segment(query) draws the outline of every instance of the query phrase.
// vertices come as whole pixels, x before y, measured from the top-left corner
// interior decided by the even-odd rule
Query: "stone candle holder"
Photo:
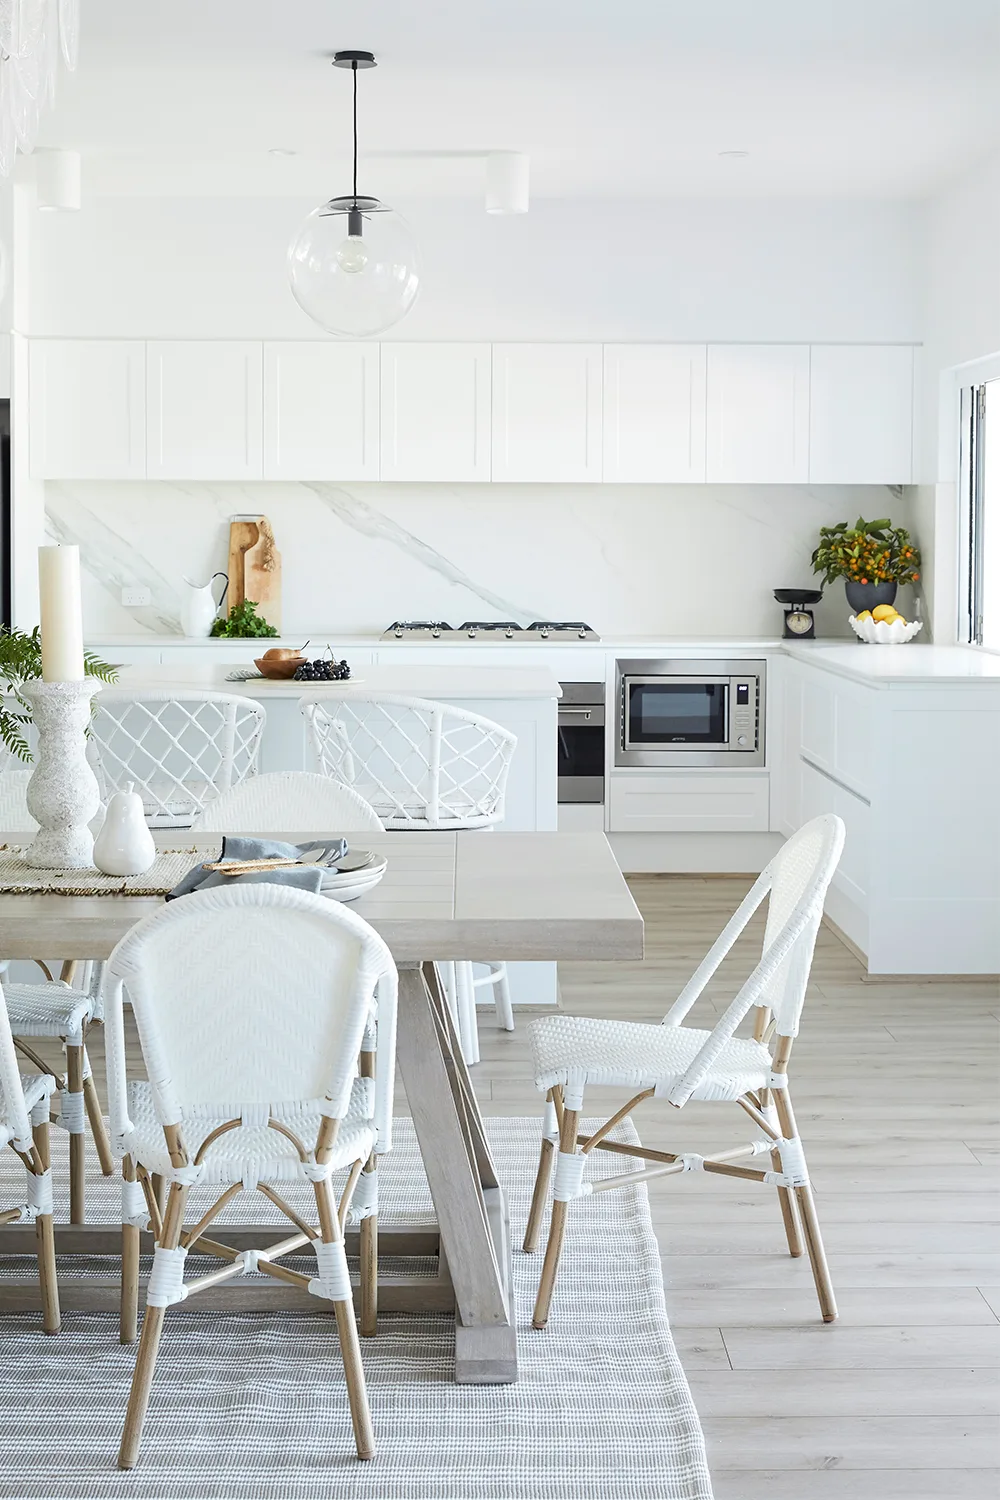
[[[41,829],[23,856],[27,863],[37,868],[67,870],[93,867],[94,838],[88,825],[100,808],[99,788],[86,754],[86,730],[90,719],[92,698],[102,685],[90,677],[79,681],[63,682],[34,681],[22,684],[21,693],[30,706],[38,737],[34,770],[27,788],[27,807]]]

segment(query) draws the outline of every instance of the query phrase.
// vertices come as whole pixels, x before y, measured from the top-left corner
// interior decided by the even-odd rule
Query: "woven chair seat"
[[[249,1175],[265,1183],[305,1181],[294,1144],[277,1130],[255,1125],[236,1128],[219,1137],[209,1148],[204,1159],[204,1182],[226,1185],[245,1180]],[[135,1081],[129,1083],[129,1115],[134,1127],[126,1142],[126,1151],[151,1172],[169,1176],[172,1168],[162,1127],[156,1112],[150,1083]],[[341,1122],[330,1160],[334,1169],[368,1157],[376,1142],[372,1119],[372,1080],[357,1078],[354,1083],[348,1113]],[[186,1143],[192,1159],[211,1130],[240,1115],[239,1104],[227,1109],[224,1105],[205,1115],[186,1112],[181,1122]],[[309,1147],[316,1138],[321,1119],[319,1109],[291,1105],[273,1107],[272,1117],[292,1130]]]
[[[38,1075],[20,1074],[20,1084],[23,1092],[25,1110],[30,1114],[35,1107],[52,1094],[55,1086],[53,1078],[49,1075]],[[6,1145],[14,1133],[0,1116],[0,1148]],[[2,1093],[0,1093],[0,1114],[2,1114],[3,1102]]]
[[[640,1089],[660,1085],[665,1093],[681,1077],[712,1034],[705,1030],[660,1024],[643,1024],[559,1015],[540,1019],[529,1026],[537,1088],[544,1090],[569,1082],[621,1085]],[[706,1077],[696,1087],[691,1097],[698,1100],[732,1101],[767,1084],[773,1062],[767,1048],[755,1040],[736,1037],[726,1041]]]
[[[12,1034],[17,1037],[55,1037],[66,1041],[69,1045],[82,1046],[84,1042],[84,1027],[94,1016],[94,997],[56,981],[47,983],[7,984],[4,988]]]

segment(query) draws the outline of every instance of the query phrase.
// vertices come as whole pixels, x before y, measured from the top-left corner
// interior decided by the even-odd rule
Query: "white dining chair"
[[[261,704],[240,695],[208,690],[136,690],[113,688],[104,690],[96,697],[87,750],[95,770],[103,803],[131,782],[141,797],[147,822],[152,827],[187,827],[209,803],[231,787],[256,774],[261,737],[266,715]]]
[[[46,1334],[59,1333],[60,1316],[53,1229],[53,1201],[49,1146],[49,1098],[55,1084],[47,1071],[37,1075],[22,1075],[19,1070],[2,987],[0,987],[0,1147],[9,1146],[21,1160],[26,1172],[26,1203],[0,1212],[0,1225],[15,1222],[34,1222],[36,1227],[36,1252],[42,1305],[43,1327]]]
[[[8,1019],[16,1049],[35,1067],[50,1075],[59,1100],[59,1112],[54,1121],[70,1133],[69,1174],[71,1224],[85,1223],[85,1129],[88,1121],[104,1176],[113,1174],[114,1164],[86,1046],[88,1027],[102,1021],[99,966],[64,962],[63,974],[72,978],[56,980],[42,959],[35,961],[45,974],[46,983],[11,982],[7,977],[8,963],[0,965],[5,988]],[[0,830],[33,836],[38,826],[27,810],[26,792],[32,771],[19,767],[8,767],[0,772]],[[50,1066],[28,1041],[43,1037],[58,1040],[65,1051],[66,1067],[62,1073]]]
[[[118,1465],[130,1469],[137,1459],[165,1310],[212,1284],[257,1271],[304,1289],[334,1306],[358,1457],[373,1457],[374,1444],[344,1242],[344,1225],[353,1206],[359,1219],[377,1216],[377,1161],[391,1146],[397,980],[393,959],[381,938],[355,913],[320,896],[271,882],[212,888],[166,904],[131,930],[108,959],[106,979],[109,1083],[113,1140],[123,1160],[122,1340],[136,1335],[139,1230],[149,1214],[156,1241],[136,1364]],[[218,1213],[239,1192],[259,1190],[293,1222],[297,1233],[266,1247],[240,1253],[203,1235]],[[122,987],[126,986],[135,1016],[149,1082],[127,1080]],[[205,1184],[222,1190],[212,1205],[185,1231],[185,1205],[190,1189]],[[296,1183],[312,1186],[319,1223],[318,1230],[281,1195]],[[194,1249],[224,1261],[221,1269],[184,1282],[185,1260]],[[313,1277],[281,1263],[284,1256],[308,1243],[317,1255]],[[371,1299],[378,1266],[362,1253],[362,1297]],[[150,1175],[160,1174],[170,1186],[161,1219]],[[332,1195],[331,1174],[350,1169],[338,1208]]]
[[[845,825],[835,815],[822,815],[800,828],[770,861],[659,1026],[561,1015],[542,1018],[530,1025],[536,1086],[547,1094],[542,1149],[524,1242],[525,1252],[535,1251],[554,1155],[555,1167],[550,1229],[533,1319],[536,1330],[547,1324],[563,1240],[569,1203],[587,1195],[695,1170],[776,1186],[790,1254],[801,1255],[804,1235],[824,1322],[836,1319],[837,1308],[816,1213],[804,1150],[797,1131],[788,1084],[789,1058],[798,1029],[826,893],[842,852]],[[706,1156],[609,1141],[606,1136],[623,1118],[649,1098],[664,1099],[679,1110],[691,1100],[737,1103],[760,1132],[752,1143]],[[768,904],[762,957],[712,1031],[684,1026],[684,1019],[764,899]],[[632,1088],[635,1095],[589,1136],[578,1134],[585,1087],[596,1084]],[[586,1180],[587,1157],[596,1149],[647,1163],[619,1175]],[[756,1012],[752,1037],[736,1037],[736,1029],[753,1008]],[[769,1169],[746,1165],[747,1158],[769,1157]]]
[[[507,779],[517,740],[516,735],[484,716],[437,702],[402,695],[353,693],[346,697],[303,698],[299,705],[308,726],[314,753],[321,772],[358,792],[376,811],[388,830],[464,830],[493,828],[503,820]],[[485,976],[476,978],[472,962],[439,965],[444,985],[456,1017],[464,1059],[471,1064],[480,1060],[475,991],[486,986],[492,990],[498,1023],[503,1030],[513,1030],[514,1024],[506,964],[487,963]]]
[[[231,834],[273,834],[293,832],[385,832],[384,826],[375,810],[357,792],[323,775],[307,772],[276,772],[260,774],[233,787],[209,804],[195,819],[191,832],[221,832]]]

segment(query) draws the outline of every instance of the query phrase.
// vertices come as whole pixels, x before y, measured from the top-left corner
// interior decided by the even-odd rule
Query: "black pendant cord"
[[[357,102],[357,85],[358,71],[357,64],[355,60],[352,65],[353,89],[353,196],[356,208],[357,203],[357,176],[358,154]]]

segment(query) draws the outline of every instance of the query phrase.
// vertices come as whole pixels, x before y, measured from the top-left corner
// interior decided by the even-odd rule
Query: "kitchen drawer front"
[[[820,815],[834,813],[845,823],[845,841],[842,855],[832,883],[858,905],[865,908],[870,885],[871,851],[871,807],[866,801],[803,759],[800,766],[802,797],[802,823]]]
[[[769,775],[751,773],[663,771],[651,773],[617,772],[610,777],[610,831],[618,832],[766,832],[769,824]]]

